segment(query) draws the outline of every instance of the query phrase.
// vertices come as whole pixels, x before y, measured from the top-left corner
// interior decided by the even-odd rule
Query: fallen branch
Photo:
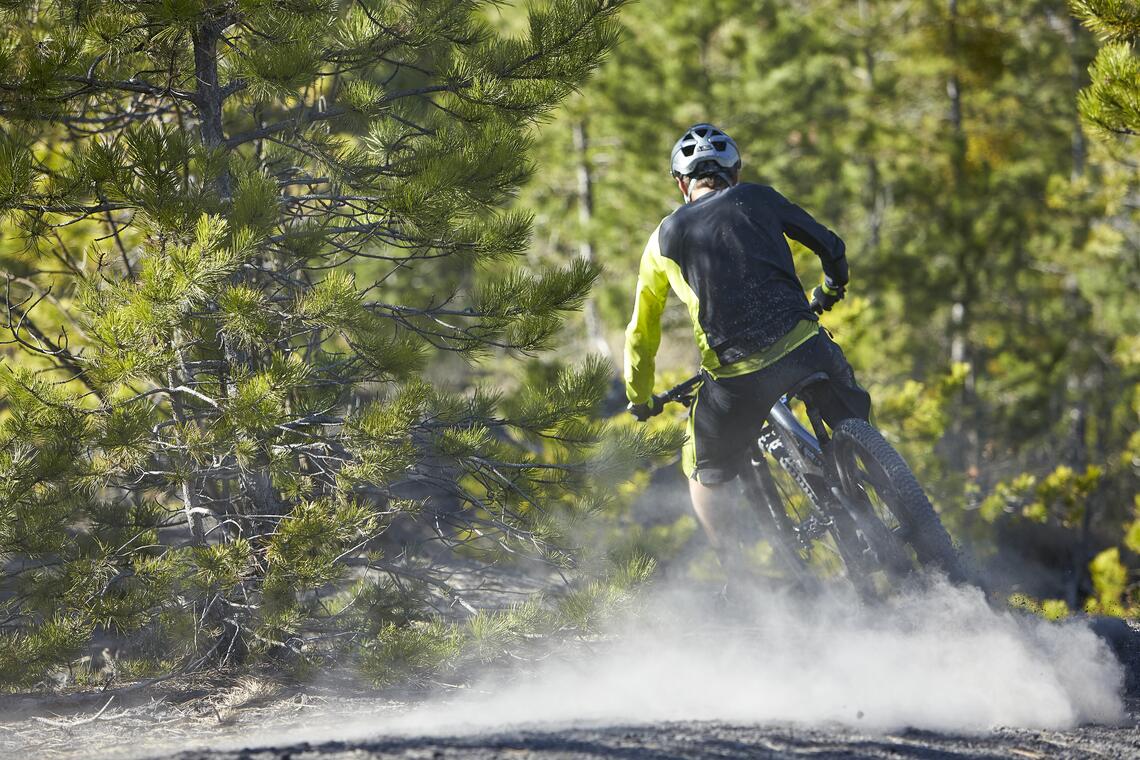
[[[55,727],[62,728],[69,728],[93,722],[99,719],[108,708],[115,698],[113,694],[97,713],[89,717],[72,721],[58,721],[36,716],[33,716],[33,720]]]

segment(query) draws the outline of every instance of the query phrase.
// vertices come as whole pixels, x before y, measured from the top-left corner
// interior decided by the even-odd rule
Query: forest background
[[[533,259],[594,258],[606,268],[582,326],[586,346],[620,359],[622,333],[641,250],[655,225],[680,202],[664,161],[677,134],[691,123],[709,120],[735,137],[744,154],[743,179],[772,185],[845,237],[853,273],[847,299],[824,319],[875,399],[876,422],[907,457],[941,509],[943,519],[993,581],[1033,598],[1020,600],[1051,615],[1081,609],[1119,614],[1134,608],[1140,529],[1137,368],[1138,286],[1136,165],[1135,98],[1106,97],[1104,81],[1135,86],[1134,50],[1111,44],[1097,60],[1097,89],[1085,93],[1099,42],[1077,16],[1097,10],[1114,23],[1093,28],[1135,41],[1136,3],[994,2],[885,2],[720,2],[697,6],[639,1],[622,14],[627,36],[588,87],[540,134],[539,173],[521,200],[538,211]],[[661,387],[686,377],[695,365],[685,312],[676,304],[669,316]],[[802,278],[809,288],[819,277],[818,260],[793,244]]]
[[[825,319],[875,400],[877,423],[918,472],[951,532],[1000,591],[1049,616],[1080,610],[1137,615],[1140,560],[1140,267],[1136,149],[1139,13],[1135,3],[1046,0],[721,0],[700,4],[552,0],[532,7],[447,0],[413,3],[163,1],[3,3],[9,38],[0,58],[2,263],[7,280],[0,417],[0,551],[4,558],[0,676],[8,684],[38,684],[113,651],[120,679],[269,661],[299,673],[350,657],[380,684],[481,664],[542,635],[583,632],[654,572],[716,573],[687,510],[663,508],[661,494],[679,492],[677,419],[638,426],[621,414],[620,352],[641,250],[656,224],[680,202],[667,168],[670,145],[689,124],[710,120],[734,136],[744,153],[744,179],[773,185],[846,239],[853,276],[848,298]],[[686,316],[676,307],[667,312],[659,387],[688,376],[697,363]],[[820,277],[813,255],[795,250],[805,285]]]

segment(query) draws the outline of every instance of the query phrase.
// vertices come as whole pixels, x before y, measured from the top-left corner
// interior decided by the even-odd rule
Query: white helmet
[[[671,169],[673,176],[701,177],[738,171],[742,164],[738,149],[732,138],[711,124],[702,123],[690,127],[674,145],[671,156]]]

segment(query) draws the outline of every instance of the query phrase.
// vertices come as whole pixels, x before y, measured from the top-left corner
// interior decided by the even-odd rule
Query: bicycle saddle
[[[808,387],[817,383],[830,381],[830,376],[825,372],[820,371],[810,374],[793,385],[784,395],[790,398],[798,395]]]

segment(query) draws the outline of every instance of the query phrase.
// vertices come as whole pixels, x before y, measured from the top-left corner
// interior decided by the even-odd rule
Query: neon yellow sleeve
[[[658,228],[649,239],[641,259],[633,314],[626,331],[624,375],[627,397],[632,403],[646,403],[653,394],[655,375],[655,358],[661,339],[661,318],[669,288],[669,280],[659,249]]]

